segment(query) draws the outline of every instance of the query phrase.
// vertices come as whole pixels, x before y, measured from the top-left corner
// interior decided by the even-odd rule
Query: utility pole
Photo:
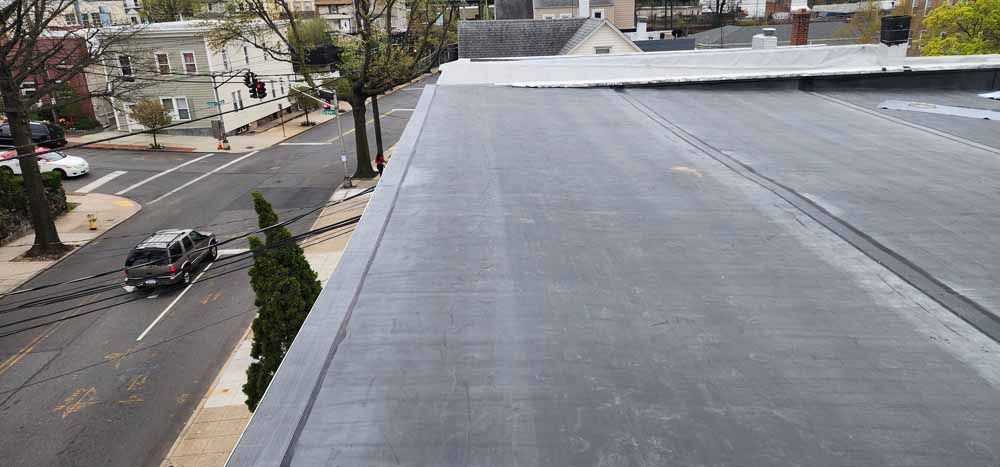
[[[226,79],[226,80],[216,85],[216,74],[212,72],[211,76],[216,104],[218,110],[217,115],[219,123],[221,138],[220,144],[222,148],[226,150],[230,149],[230,145],[227,138],[222,113],[222,100],[220,100],[219,91],[219,87],[227,83],[237,76],[236,73]]]

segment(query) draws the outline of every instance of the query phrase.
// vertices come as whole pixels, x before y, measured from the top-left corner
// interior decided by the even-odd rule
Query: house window
[[[90,21],[93,26],[99,28],[102,26],[101,15],[100,13],[91,13],[90,16]]]
[[[601,47],[596,47],[594,48],[595,52],[595,54],[610,54],[611,52],[612,47],[608,46],[599,46]]]
[[[119,55],[118,59],[119,63],[120,70],[121,76],[125,78],[126,81],[130,81],[134,80],[133,74],[133,70],[130,63],[130,58],[126,55]]]
[[[270,80],[269,85],[270,83],[271,93],[272,97],[277,97],[277,89],[276,89],[274,80]]]
[[[36,93],[36,83],[33,81],[24,81],[21,85],[21,95],[28,97],[33,97]]]
[[[223,62],[223,66],[226,71],[231,70],[230,63],[227,51],[226,49],[222,49],[221,54]]]
[[[136,16],[131,16],[129,17],[131,24],[136,25],[138,25],[140,22],[140,18]]]
[[[555,18],[556,17],[552,14],[544,14],[543,17],[543,19],[550,20]]]
[[[173,119],[183,121],[190,120],[191,116],[188,102],[186,97],[160,97],[161,103],[165,110],[171,115]]]
[[[237,96],[236,92],[232,92],[231,94],[232,96],[232,100],[233,110],[236,111],[240,110],[238,104]]]
[[[169,62],[169,58],[167,53],[161,53],[163,52],[155,54],[159,74],[164,75],[170,74],[171,70]]]
[[[248,51],[248,47],[244,46],[243,49],[244,54],[245,62],[246,65],[250,65],[250,60]]]
[[[237,96],[237,101],[240,109],[242,110],[244,107],[244,105],[242,97],[242,91],[238,90],[236,94]]]
[[[285,85],[284,78],[283,77],[279,78],[279,79],[281,95],[285,95]]]
[[[75,14],[65,14],[64,16],[64,20],[66,24],[70,26],[77,25],[77,21],[76,16]]]
[[[604,10],[602,9],[594,9],[592,13],[592,17],[596,19],[603,19],[604,17]]]
[[[184,67],[186,73],[190,74],[197,73],[197,67],[195,59],[195,54],[192,52],[182,52],[181,54]]]

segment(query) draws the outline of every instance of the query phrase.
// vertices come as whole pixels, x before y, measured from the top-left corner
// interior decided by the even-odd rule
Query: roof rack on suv
[[[135,248],[165,248],[173,241],[185,233],[187,231],[181,230],[163,230],[157,232],[139,243]]]

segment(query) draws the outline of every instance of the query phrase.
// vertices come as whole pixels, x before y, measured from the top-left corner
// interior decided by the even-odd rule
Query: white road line
[[[392,113],[398,111],[412,111],[415,109],[392,109],[388,111],[381,114],[383,116],[387,116]],[[352,128],[343,132],[343,136],[351,135],[356,129]],[[333,143],[339,140],[341,136],[338,136],[326,141],[329,143]],[[366,125],[372,125],[375,119],[369,119],[366,123]]]
[[[324,142],[290,142],[288,143],[281,143],[278,145],[285,146],[299,146],[320,145],[326,145],[330,143]]]
[[[226,256],[230,256],[245,253],[251,250],[244,248],[242,249],[219,249],[217,252],[219,257]]]
[[[137,338],[136,342],[141,341],[149,332],[171,309],[186,293],[205,273],[214,263],[214,262],[208,264],[196,278],[175,298]]]
[[[154,204],[163,199],[213,174],[258,153],[260,151],[253,151],[218,167],[174,189],[164,194],[147,204],[148,205]]]
[[[115,195],[122,195],[149,182],[165,175],[183,167],[194,163],[206,158],[213,156],[214,154],[211,153],[191,160],[147,178],[122,190],[115,193]]]
[[[425,89],[423,88],[425,87],[407,87],[409,88],[405,88],[401,89],[404,91],[421,90]]]
[[[89,193],[94,190],[116,178],[127,173],[127,171],[114,171],[104,176],[99,178],[75,191],[75,193],[82,193],[84,194]]]

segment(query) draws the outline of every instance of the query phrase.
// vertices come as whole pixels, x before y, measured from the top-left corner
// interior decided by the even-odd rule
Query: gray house
[[[562,55],[614,54],[640,52],[642,51],[607,20],[602,20],[583,18],[570,18],[566,19],[534,20],[472,21],[463,21],[459,23],[459,58],[493,58]]]

